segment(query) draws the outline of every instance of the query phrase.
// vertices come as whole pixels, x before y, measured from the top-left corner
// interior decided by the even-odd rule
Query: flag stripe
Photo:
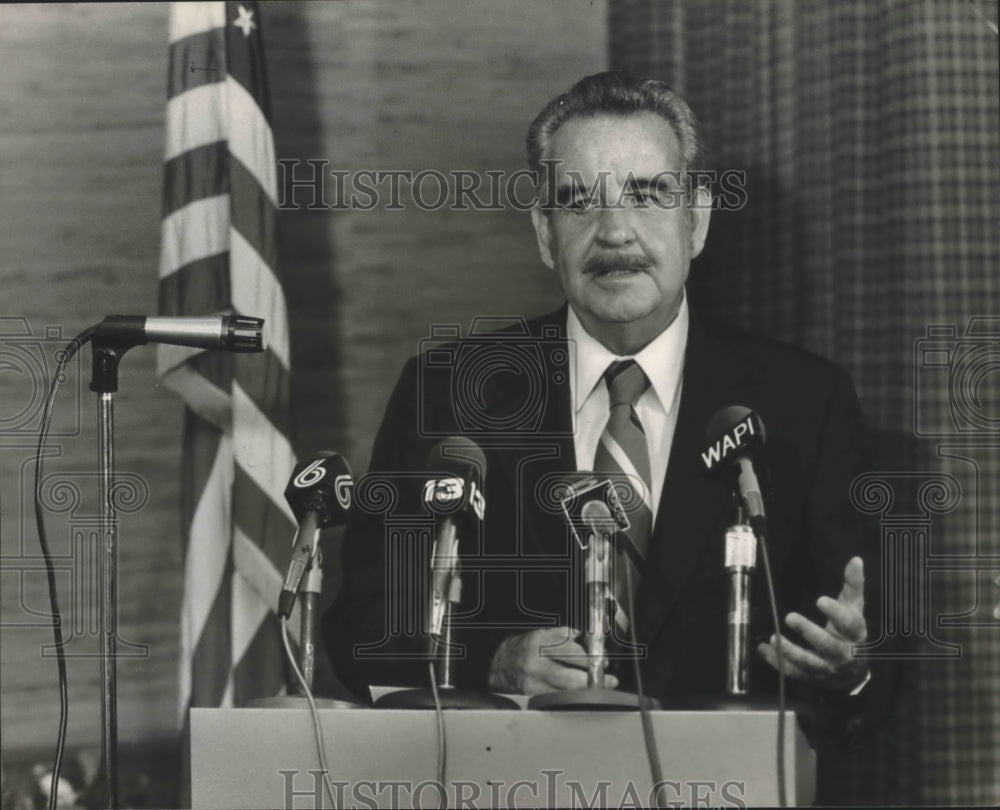
[[[240,527],[236,525],[233,536],[233,558],[237,569],[242,577],[264,603],[270,607],[276,606],[283,579],[270,556],[262,549],[255,538],[243,532]],[[284,546],[281,554],[287,558],[294,535],[284,522],[281,527],[286,530],[282,538]],[[282,562],[282,569],[286,565]]]
[[[237,354],[235,358],[235,377],[244,391],[261,413],[268,413],[270,421],[279,432],[285,435],[291,435],[291,384],[289,372],[276,356],[269,350],[258,355]]]
[[[188,90],[167,102],[167,118],[169,123],[165,143],[165,159],[169,160],[190,149],[225,140],[229,129],[226,120],[226,100],[227,82],[214,82]]]
[[[225,79],[225,42],[222,29],[214,28],[195,33],[172,42],[169,47],[169,67],[167,99],[171,99],[191,89],[212,83],[220,82]]]
[[[182,653],[181,691],[182,706],[192,699],[193,705],[214,706],[225,689],[225,677],[205,677],[215,669],[206,666],[205,660],[218,655],[218,650],[228,650],[229,594],[224,585],[232,565],[226,540],[231,532],[230,515],[225,507],[232,484],[232,457],[231,440],[221,435],[217,428],[188,411],[185,421],[185,445],[190,449],[183,459],[184,501],[190,506],[191,522],[186,528],[190,541],[186,552],[184,589],[185,599],[181,647]],[[211,653],[199,652],[207,646]]]
[[[172,3],[170,11],[169,20],[168,43],[174,43],[182,39],[215,29],[225,28],[226,18],[225,4],[220,2],[213,3]]]
[[[226,194],[229,190],[229,151],[225,141],[217,141],[184,152],[166,161],[164,168],[164,181],[162,208],[164,216],[168,216],[194,201]]]
[[[234,159],[230,168],[230,180],[232,191],[231,221],[233,226],[240,235],[265,263],[272,267],[275,263],[276,233],[276,207],[263,190],[256,176],[250,173],[242,162]]]
[[[263,261],[260,256],[235,229],[230,235],[231,253],[231,262],[245,268],[239,284],[233,284],[232,301],[235,310],[243,314],[253,314],[266,320],[266,336],[268,347],[279,359],[286,368],[290,368],[290,345],[284,292],[279,281]]]
[[[271,612],[270,606],[260,598],[257,590],[250,585],[242,574],[237,571],[232,578],[233,598],[232,602],[233,606],[231,627],[232,631],[232,649],[234,665],[244,656],[264,618]],[[280,657],[274,660],[280,662]]]
[[[224,352],[202,352],[188,360],[187,366],[199,376],[224,391],[229,391],[232,382],[235,359],[233,354]]]
[[[230,290],[229,255],[225,252],[205,257],[180,267],[161,279],[159,290],[159,314],[170,316],[187,315],[205,315],[223,312],[229,309],[231,300]]]
[[[231,599],[231,580],[232,562],[227,560],[226,569],[220,579],[219,587],[210,610],[206,615],[190,658],[190,688],[187,695],[181,693],[182,706],[214,707],[222,705],[223,697],[227,691],[230,678],[229,668],[217,665],[220,656],[229,659],[232,646],[230,623]],[[182,657],[182,663],[187,659]]]
[[[229,249],[229,218],[230,204],[227,194],[195,201],[175,211],[164,219],[161,228],[161,249],[160,272],[161,278],[186,265],[225,252]]]
[[[270,563],[277,579],[277,571],[287,565],[296,527],[248,474],[237,466],[234,481],[234,500],[237,506],[233,516],[234,527],[247,537]],[[263,578],[255,576],[249,579],[265,588]],[[262,596],[270,599],[271,595],[268,590],[261,590]],[[276,589],[273,594],[275,605],[278,593]],[[258,561],[254,561],[253,565],[258,565]]]
[[[233,670],[233,692],[236,705],[243,705],[250,699],[259,695],[263,689],[268,694],[278,694],[286,684],[283,668],[274,668],[268,672],[268,680],[262,684],[259,669],[253,664],[262,660],[270,660],[282,664],[286,658],[280,638],[280,628],[277,618],[272,614],[267,614],[262,620]]]
[[[267,126],[265,115],[241,85],[231,79],[227,84],[227,101],[232,119],[244,121],[248,124],[231,130],[229,134],[231,152],[256,179],[275,205],[277,189],[275,151],[272,132]]]
[[[234,381],[232,392],[234,422],[240,423],[247,436],[254,440],[244,443],[236,443],[237,463],[263,491],[270,494],[282,511],[294,526],[295,520],[290,508],[281,495],[295,462],[295,457],[288,438],[273,429],[267,418],[245,392],[239,383]]]
[[[222,438],[220,431],[212,424],[197,416],[194,412],[187,410],[184,417],[183,433],[185,443],[191,445],[191,451],[184,454],[182,458],[182,499],[183,515],[190,518],[182,527],[185,533],[191,533],[191,524],[199,502],[215,467]]]

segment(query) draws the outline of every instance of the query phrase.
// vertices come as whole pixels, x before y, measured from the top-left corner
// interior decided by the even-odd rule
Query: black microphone
[[[431,589],[427,631],[433,640],[440,638],[457,558],[459,531],[472,530],[483,520],[486,506],[482,488],[486,472],[486,461],[484,453],[476,443],[464,437],[444,438],[431,449],[428,459],[428,468],[434,476],[426,481],[423,491],[423,499],[428,508],[436,515],[431,564]]]
[[[339,454],[324,450],[314,460],[296,465],[284,494],[299,525],[293,543],[292,558],[279,596],[277,612],[280,618],[288,618],[293,608],[301,581],[315,554],[319,529],[345,524],[351,504],[353,482],[348,464]]]
[[[755,412],[744,406],[730,406],[717,412],[709,422],[706,430],[707,448],[701,455],[704,465],[710,473],[736,466],[738,470],[737,484],[751,525],[756,529],[758,525],[763,525],[765,518],[764,503],[760,487],[754,468],[752,457],[764,444],[765,436],[763,423]]]
[[[237,315],[221,315],[201,317],[157,317],[112,315],[106,317],[97,327],[92,339],[95,345],[114,346],[125,348],[148,343],[168,344],[213,350],[223,350],[242,353],[259,352],[265,348],[263,331],[264,319]]]

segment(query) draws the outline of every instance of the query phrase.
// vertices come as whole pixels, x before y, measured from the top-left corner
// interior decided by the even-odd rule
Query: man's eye
[[[565,210],[577,212],[586,212],[592,210],[595,206],[594,201],[590,198],[577,198],[569,201],[563,206]]]
[[[623,196],[624,202],[632,204],[639,207],[648,207],[657,205],[661,202],[662,194],[660,189],[650,187],[640,189],[636,188],[628,190]]]

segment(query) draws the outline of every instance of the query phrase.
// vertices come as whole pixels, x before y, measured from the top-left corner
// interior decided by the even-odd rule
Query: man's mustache
[[[611,255],[594,257],[586,261],[584,268],[587,273],[596,274],[617,271],[644,271],[651,265],[645,257],[628,254],[615,254]]]

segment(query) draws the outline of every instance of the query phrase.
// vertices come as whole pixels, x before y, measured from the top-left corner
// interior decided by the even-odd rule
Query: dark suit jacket
[[[555,484],[577,469],[572,434],[565,308],[516,328],[464,339],[409,360],[397,384],[375,442],[369,476],[354,489],[359,507],[347,528],[343,550],[343,588],[325,620],[325,639],[339,677],[360,693],[366,683],[427,684],[419,616],[426,602],[427,554],[429,517],[419,501],[419,488],[428,477],[428,452],[443,437],[464,434],[478,443],[486,455],[486,518],[481,529],[462,538],[463,598],[454,637],[462,646],[456,665],[457,684],[485,688],[490,659],[502,638],[533,628],[571,623],[580,580],[573,544],[553,493]],[[734,516],[731,482],[707,474],[701,460],[707,421],[723,406],[745,405],[760,414],[767,436],[760,467],[767,471],[768,542],[782,616],[793,609],[824,623],[814,604],[818,596],[839,594],[845,563],[855,553],[865,557],[867,585],[877,583],[876,531],[867,530],[848,498],[852,478],[862,470],[862,429],[859,403],[846,372],[808,352],[703,320],[692,308],[678,418],[662,496],[638,594],[637,627],[640,641],[649,647],[642,669],[646,692],[665,700],[695,695],[721,695],[724,690],[727,586],[723,563],[724,532]],[[754,586],[752,634],[761,640],[773,632],[759,557]],[[774,691],[775,674],[754,654],[750,682],[755,693]],[[383,495],[390,489],[395,500],[387,511]]]

